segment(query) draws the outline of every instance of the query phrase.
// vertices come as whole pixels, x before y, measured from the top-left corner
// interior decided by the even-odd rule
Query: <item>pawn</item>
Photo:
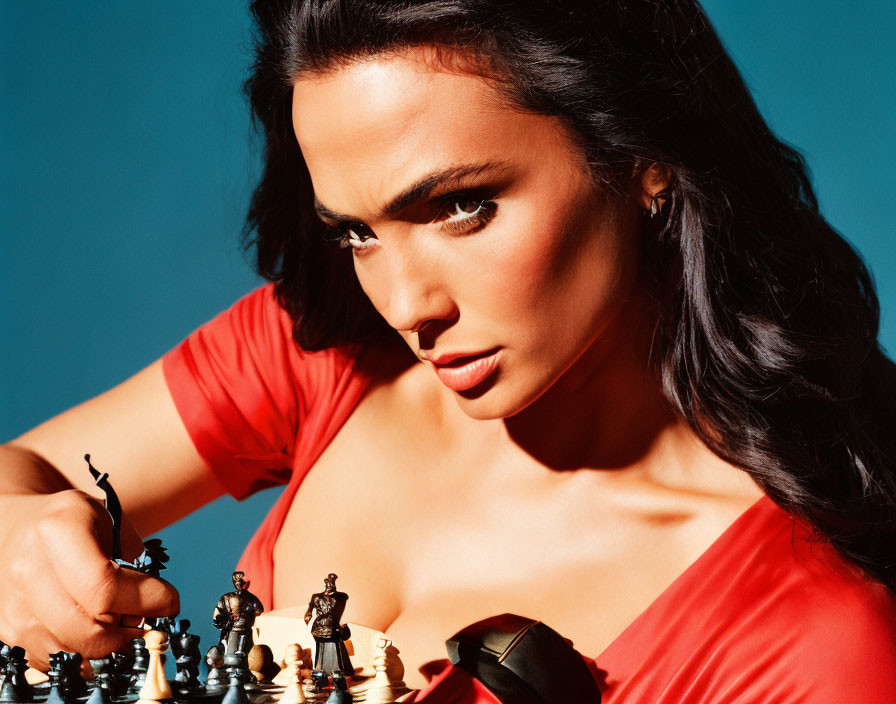
[[[165,675],[164,667],[161,656],[168,645],[167,635],[163,632],[152,630],[145,634],[144,639],[146,647],[149,652],[149,659],[144,684],[139,693],[138,704],[146,704],[173,699],[173,693]]]
[[[210,693],[214,693],[223,691],[228,682],[226,674],[221,646],[216,645],[209,648],[206,658],[206,662],[208,667],[208,673],[206,683],[206,691]]]
[[[87,700],[85,704],[111,704],[112,700],[108,689],[98,685],[96,685]]]
[[[279,701],[279,704],[304,704],[306,699],[302,685],[302,681],[301,670],[304,663],[300,658],[300,654],[301,650],[299,644],[290,644],[287,648],[284,658],[286,675],[287,679],[286,684],[286,688]]]
[[[34,697],[33,687],[26,681],[25,672],[28,668],[24,649],[18,646],[14,646],[9,649],[4,670],[5,677],[0,692],[0,702],[28,702],[33,701]]]
[[[352,696],[347,690],[347,682],[342,672],[337,670],[332,673],[331,677],[333,684],[333,689],[326,701],[326,704],[352,704],[353,700]]]
[[[365,700],[366,704],[391,704],[399,696],[409,691],[402,679],[404,675],[404,668],[398,656],[399,651],[392,645],[392,641],[386,638],[380,638],[376,644],[376,649],[372,661],[375,675],[367,690]]]
[[[232,666],[227,669],[229,680],[229,684],[226,692],[220,704],[250,704],[250,701],[241,681],[241,675],[238,666]]]
[[[250,671],[256,679],[258,683],[270,683],[279,672],[280,668],[274,661],[273,654],[269,646],[262,644],[254,644],[249,652],[247,662]]]
[[[129,691],[133,693],[139,693],[145,682],[146,673],[148,664],[148,652],[146,648],[144,638],[137,638],[132,641],[133,654],[133,658],[131,670],[131,676],[132,682]]]

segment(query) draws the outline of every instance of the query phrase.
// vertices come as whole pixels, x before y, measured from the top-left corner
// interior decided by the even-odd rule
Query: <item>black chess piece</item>
[[[86,704],[111,704],[112,700],[108,689],[99,686],[95,686],[86,701]]]
[[[248,590],[249,582],[244,579],[244,573],[236,570],[232,575],[234,591],[222,594],[213,612],[213,625],[221,631],[220,640],[225,656],[238,652],[248,654],[253,645],[252,628],[256,616],[265,610],[259,598]]]
[[[239,651],[234,653],[225,653],[223,657],[223,663],[228,674],[228,678],[232,677],[231,671],[233,671],[243,685],[256,684],[256,679],[248,667],[248,658],[246,653]]]
[[[111,559],[117,562],[123,558],[121,539],[122,508],[116,493],[109,482],[109,473],[101,473],[92,466],[90,459],[90,454],[85,454],[84,458],[87,462],[89,470],[95,481],[96,485],[105,492],[105,507],[111,518],[113,526],[112,537],[113,542]]]
[[[325,588],[323,592],[312,595],[303,620],[308,624],[313,615],[317,613],[310,628],[316,644],[313,667],[313,672],[323,677],[337,670],[347,676],[354,676],[354,670],[344,643],[351,635],[348,625],[340,623],[348,598],[347,594],[337,591],[335,584],[338,575],[331,573],[325,579]]]
[[[170,647],[176,658],[176,673],[175,680],[179,685],[178,690],[182,693],[188,693],[200,688],[199,675],[199,665],[201,658],[199,647],[199,636],[188,632],[190,621],[186,619],[178,621],[176,630],[172,634]]]
[[[126,694],[131,683],[134,656],[131,650],[111,652],[111,664],[109,670],[109,675],[110,693],[113,698],[119,698]]]
[[[149,659],[149,654],[146,648],[144,639],[138,638],[132,641],[133,657],[133,664],[131,670],[131,684],[128,691],[135,693],[139,693],[145,682]]]
[[[216,645],[209,648],[206,658],[206,662],[208,666],[208,671],[205,688],[208,693],[222,692],[229,682],[227,676],[224,666],[223,653],[223,649],[220,645]]]
[[[220,704],[250,704],[250,701],[241,681],[239,672],[237,667],[230,667],[227,669],[229,680],[227,690]]]
[[[333,689],[326,701],[326,704],[352,704],[353,698],[347,689],[347,682],[345,677],[341,671],[337,670],[332,673]]]
[[[85,697],[88,692],[87,684],[80,672],[83,661],[83,657],[80,653],[61,651],[59,655],[59,683],[61,696],[66,700]]]
[[[0,702],[30,702],[34,700],[34,688],[26,681],[25,672],[28,667],[24,649],[18,646],[12,646],[7,652],[4,670],[4,678],[0,693]]]

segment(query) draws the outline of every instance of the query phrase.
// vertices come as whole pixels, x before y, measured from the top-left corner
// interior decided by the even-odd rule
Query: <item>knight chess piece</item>
[[[313,668],[315,681],[322,680],[337,670],[347,677],[355,674],[344,641],[351,636],[348,626],[340,623],[348,598],[347,594],[337,591],[335,584],[338,575],[331,573],[325,579],[325,588],[323,592],[312,595],[304,619],[306,625],[316,613],[311,628],[311,633],[314,638],[316,646]]]
[[[146,704],[173,699],[173,692],[166,678],[162,658],[162,654],[168,646],[167,634],[160,631],[150,630],[144,636],[145,645],[149,653],[149,659],[144,684],[139,693],[138,704]]]
[[[253,645],[252,628],[256,616],[264,611],[264,607],[258,598],[248,590],[249,582],[244,579],[244,573],[236,570],[232,575],[234,590],[221,596],[213,612],[213,625],[221,631],[220,640],[225,656],[238,652],[248,655]]]

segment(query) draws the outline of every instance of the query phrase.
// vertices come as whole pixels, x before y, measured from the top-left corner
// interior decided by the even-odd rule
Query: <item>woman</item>
[[[102,508],[70,487],[88,489],[67,459],[77,448],[101,446],[109,465],[131,469],[115,486],[134,528],[129,543],[227,491],[238,497],[276,482],[291,482],[240,563],[267,608],[302,604],[330,571],[352,598],[350,620],[386,630],[401,650],[410,683],[433,690],[458,676],[444,667],[444,640],[468,623],[505,611],[538,618],[572,640],[594,665],[607,701],[829,701],[845,692],[854,701],[889,701],[896,679],[893,555],[893,366],[876,345],[878,309],[872,282],[860,259],[820,215],[800,157],[772,136],[699,8],[692,3],[428,2],[405,4],[360,2],[255,3],[260,42],[249,95],[267,138],[265,171],[250,208],[260,271],[274,283],[249,295],[124,385],[33,430],[3,448],[10,478],[5,539],[30,547],[14,564],[23,584],[60,572],[0,613],[0,634],[39,656],[64,644],[101,653],[134,634],[118,625],[121,613],[155,615],[176,609],[176,597],[164,583],[115,570],[102,558]],[[145,487],[146,446],[166,446],[152,457],[155,485]],[[80,571],[61,569],[68,558],[41,558],[44,549],[77,556]]]

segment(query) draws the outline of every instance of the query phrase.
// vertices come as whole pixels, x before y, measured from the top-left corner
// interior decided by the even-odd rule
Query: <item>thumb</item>
[[[143,540],[131,523],[126,515],[122,515],[121,536],[122,555],[123,559],[129,562],[133,562],[144,550]]]

